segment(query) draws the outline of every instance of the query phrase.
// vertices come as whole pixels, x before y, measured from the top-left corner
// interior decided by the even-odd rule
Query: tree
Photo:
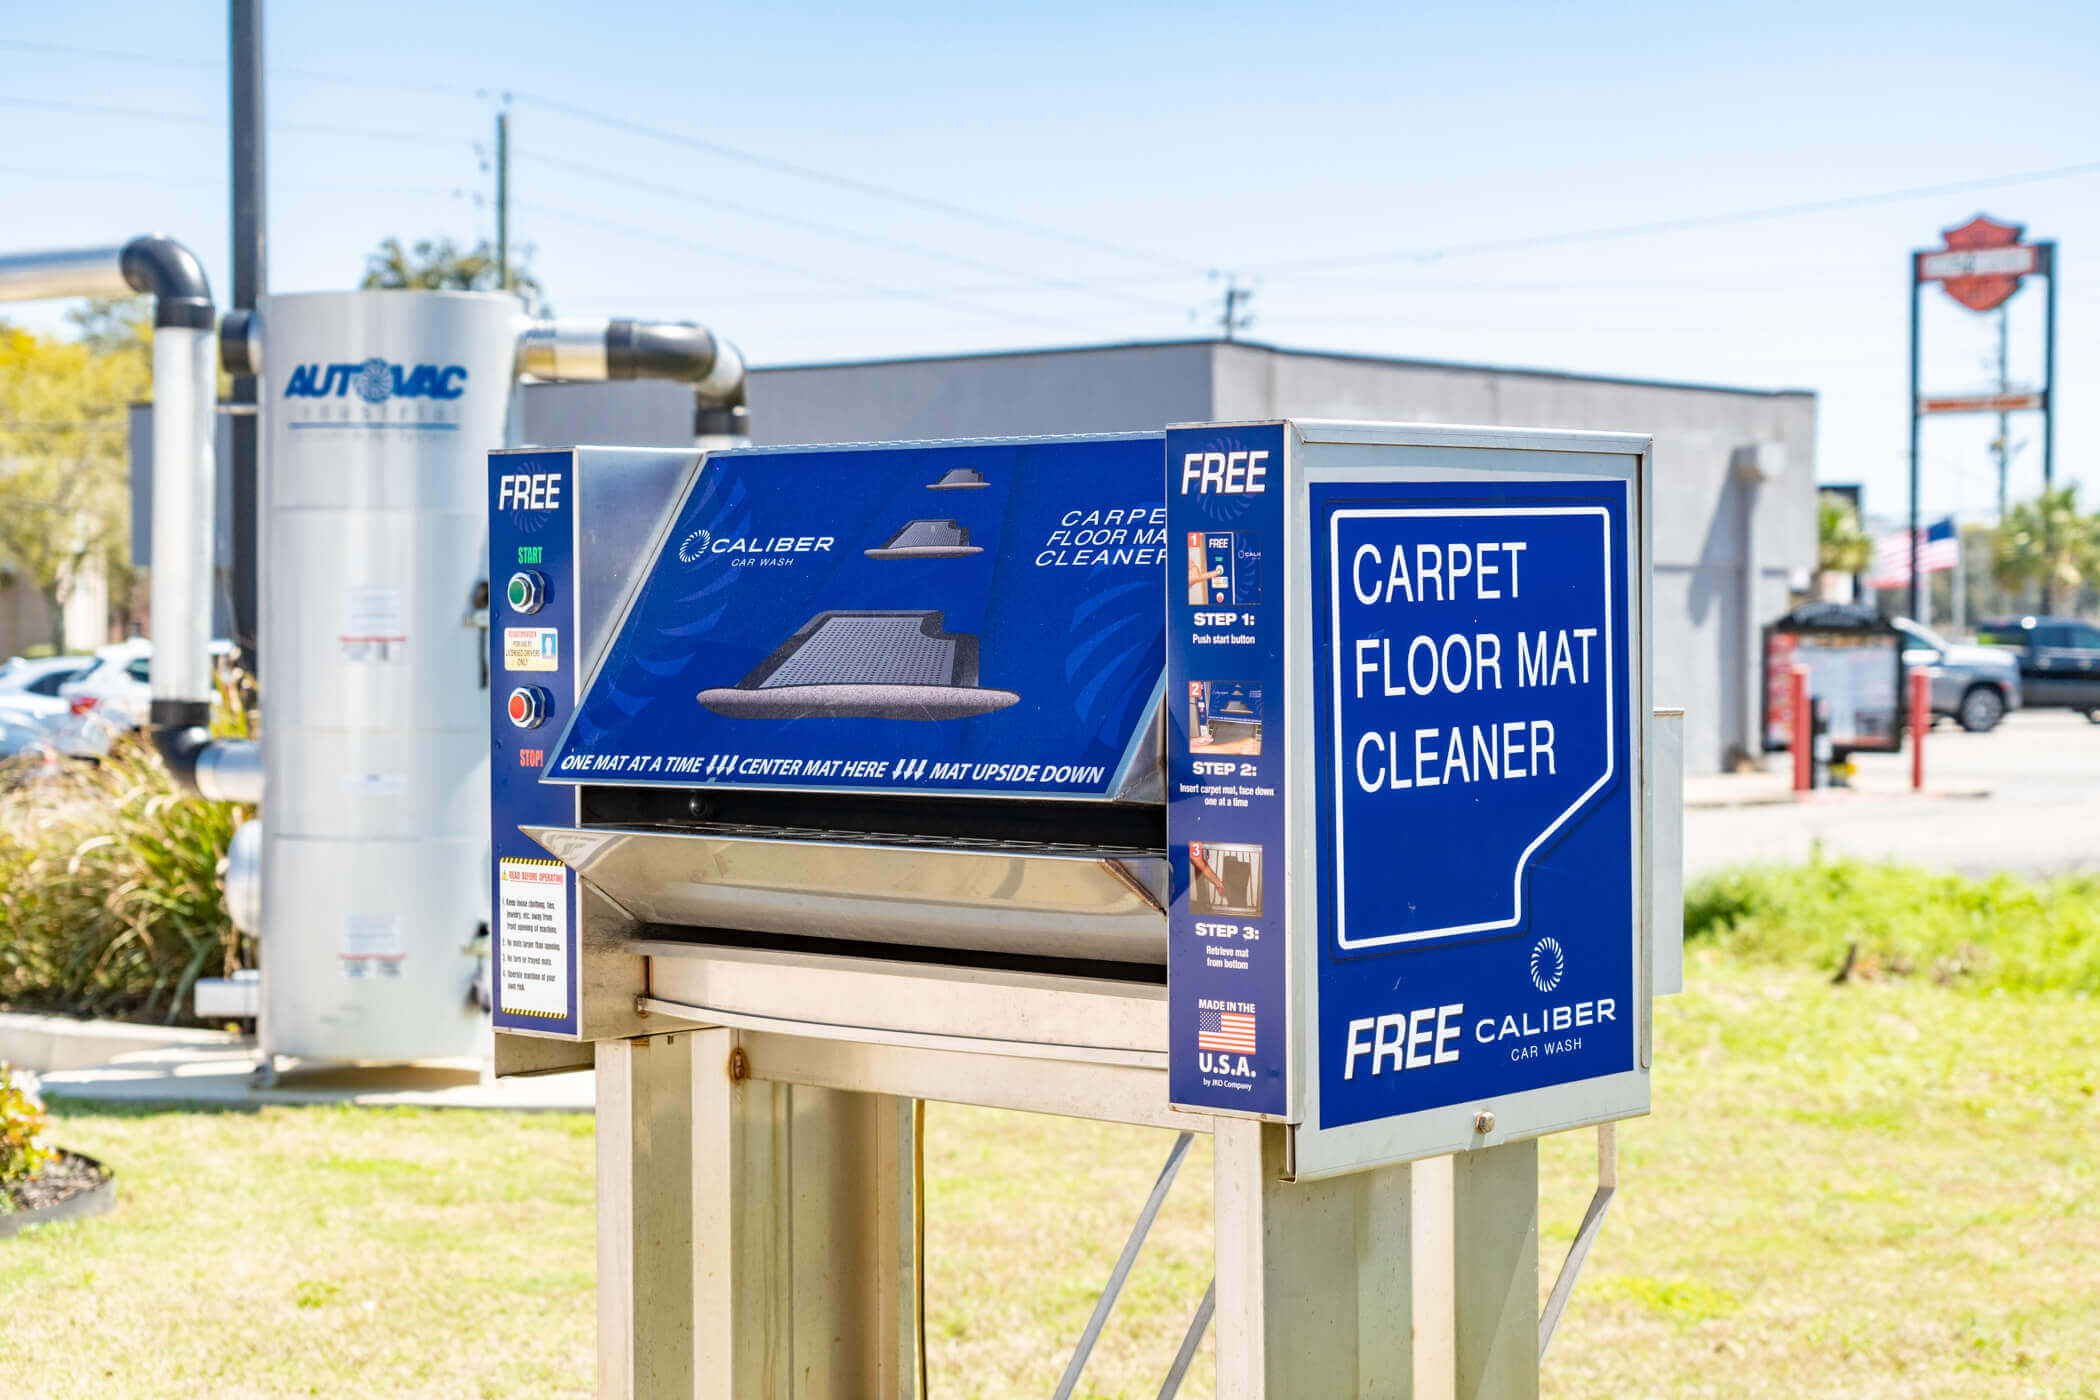
[[[424,239],[405,250],[400,239],[389,237],[372,253],[368,254],[361,286],[366,289],[453,290],[498,290],[499,276],[494,250],[486,240],[465,251],[450,238]],[[510,272],[511,289],[531,305],[543,307],[542,287],[523,265],[531,253],[529,248],[513,254]]]
[[[1864,572],[1872,558],[1873,545],[1861,528],[1857,513],[1849,502],[1834,496],[1824,495],[1818,499],[1818,568],[1821,572],[1854,575]]]
[[[2015,593],[2033,584],[2039,587],[2043,612],[2055,611],[2060,595],[2075,601],[2084,582],[2100,574],[2100,518],[2081,514],[2077,500],[2077,486],[2073,483],[2012,507],[1999,531],[1993,563],[1994,573],[2001,585]]]
[[[92,303],[71,317],[84,333],[78,341],[43,338],[0,322],[0,562],[25,572],[44,597],[53,636],[60,636],[62,609],[75,584],[100,563],[116,597],[130,593],[127,406],[149,396],[151,383],[150,324],[133,301]]]

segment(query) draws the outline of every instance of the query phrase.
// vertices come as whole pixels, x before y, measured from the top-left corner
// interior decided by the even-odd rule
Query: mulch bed
[[[114,1175],[94,1158],[63,1151],[34,1178],[0,1187],[11,1199],[13,1210],[0,1214],[0,1238],[11,1234],[28,1225],[98,1213],[114,1203]]]

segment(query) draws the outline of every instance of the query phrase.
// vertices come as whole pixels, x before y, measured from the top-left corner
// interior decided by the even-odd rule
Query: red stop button
[[[537,727],[544,722],[548,712],[548,693],[541,687],[519,686],[509,694],[507,708],[509,717],[514,726],[528,729]]]

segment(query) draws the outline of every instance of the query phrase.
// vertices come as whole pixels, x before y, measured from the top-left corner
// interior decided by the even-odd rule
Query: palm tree
[[[2036,500],[2013,506],[1997,534],[1993,571],[2001,585],[2016,592],[2031,584],[2039,585],[2042,612],[2055,611],[2059,595],[2075,599],[2086,580],[2100,572],[2100,519],[2079,512],[2076,483],[2042,493]]]
[[[1856,575],[1865,571],[1872,556],[1872,543],[1861,528],[1856,511],[1849,502],[1827,494],[1818,501],[1818,567],[1820,572]]]

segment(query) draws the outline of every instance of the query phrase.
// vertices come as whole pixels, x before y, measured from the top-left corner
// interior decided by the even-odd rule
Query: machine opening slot
[[[1080,848],[1105,854],[1165,855],[1165,811],[1163,805],[1025,801],[742,790],[715,788],[701,790],[587,785],[580,788],[582,825],[605,827],[652,826],[692,832],[772,828],[786,835],[796,832],[872,840],[951,841],[966,844],[1016,844]]]
[[[643,925],[638,940],[682,944],[699,948],[713,947],[833,956],[1010,972],[1164,985],[1167,974],[1164,965],[1005,953],[944,947],[929,947],[652,923]]]

